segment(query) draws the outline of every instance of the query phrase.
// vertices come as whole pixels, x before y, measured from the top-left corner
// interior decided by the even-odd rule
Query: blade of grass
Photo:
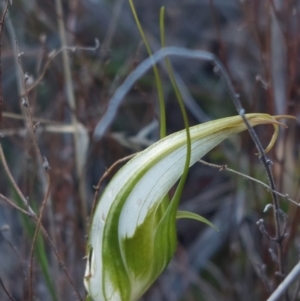
[[[48,259],[46,255],[47,254],[43,237],[39,231],[37,238],[35,248],[35,254],[45,280],[46,285],[50,293],[53,301],[58,301],[55,288],[49,270],[49,264]],[[22,221],[23,227],[26,231],[28,235],[32,240],[35,232],[35,227],[30,221],[28,217],[21,213],[20,216]],[[11,193],[13,197],[16,201],[19,206],[22,207],[23,203],[19,196],[12,187],[11,189]],[[37,212],[36,204],[32,202],[33,211]]]
[[[166,118],[165,105],[162,86],[162,82],[159,73],[158,69],[155,62],[153,60],[152,66],[155,77],[156,85],[158,93],[159,104],[160,112],[160,138],[162,138],[166,136]],[[148,42],[145,34],[138,18],[133,1],[134,0],[129,0],[129,2],[135,21],[144,43],[149,56],[150,57],[152,57],[152,52],[150,46]]]
[[[191,156],[191,140],[190,135],[189,124],[187,115],[182,97],[175,79],[174,74],[169,60],[166,56],[165,61],[170,79],[180,108],[183,119],[186,132],[187,140],[186,149],[187,149],[185,165],[184,166],[184,170],[174,195],[172,199],[173,207],[174,205],[174,210],[173,214],[176,219],[177,205],[181,197],[185,182],[188,174]],[[165,8],[161,6],[160,15],[160,28],[161,44],[163,49],[165,46],[165,37],[164,20],[164,16]]]

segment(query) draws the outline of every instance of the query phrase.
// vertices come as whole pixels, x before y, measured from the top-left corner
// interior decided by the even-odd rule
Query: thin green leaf
[[[213,224],[210,221],[203,217],[195,213],[186,211],[177,211],[176,219],[190,219],[198,221],[204,223],[213,228],[217,231],[219,231],[219,229]]]
[[[166,136],[166,118],[165,105],[162,86],[162,82],[159,73],[158,69],[155,63],[153,61],[152,67],[154,72],[157,90],[158,90],[159,105],[160,109],[160,138],[162,138]],[[135,7],[133,3],[133,0],[129,0],[129,3],[136,23],[149,56],[150,58],[152,55],[152,51],[142,27],[136,12]]]
[[[46,285],[49,291],[53,301],[57,301],[58,300],[56,292],[54,285],[53,280],[50,275],[48,259],[46,255],[47,254],[44,242],[44,240],[41,234],[39,233],[38,235],[34,252],[41,269],[43,275],[45,280]],[[24,216],[21,212],[20,215],[24,228],[27,233],[28,236],[32,239],[34,235],[35,229],[35,225],[33,225],[28,216]],[[18,194],[14,191],[13,187],[12,186],[11,192],[18,205],[22,207],[23,204]],[[34,211],[37,212],[35,205],[33,201],[32,206]]]
[[[176,97],[180,108],[184,123],[184,128],[185,126],[187,140],[186,141],[186,146],[187,150],[185,163],[182,176],[176,190],[171,202],[172,203],[171,208],[174,208],[170,212],[173,216],[174,220],[176,217],[176,213],[179,201],[181,197],[185,182],[188,174],[191,156],[191,140],[188,119],[183,100],[174,76],[173,70],[170,63],[170,61],[166,56],[165,61],[170,79],[175,92]],[[165,46],[165,37],[164,18],[165,8],[161,6],[160,15],[160,30],[161,42],[163,49]]]

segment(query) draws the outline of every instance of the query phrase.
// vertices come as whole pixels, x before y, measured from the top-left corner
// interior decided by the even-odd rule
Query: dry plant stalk
[[[3,106],[3,95],[2,78],[2,62],[1,58],[2,48],[2,38],[4,25],[5,19],[6,14],[8,10],[9,0],[7,0],[6,3],[6,5],[2,14],[2,16],[0,22],[0,129],[2,125]]]
[[[1,194],[0,197],[13,207],[23,213],[34,219],[36,223],[36,227],[33,239],[30,253],[29,278],[29,300],[32,300],[33,296],[33,254],[38,233],[40,229],[43,235],[53,250],[66,275],[78,298],[78,299],[82,301],[82,299],[67,270],[48,234],[42,224],[42,220],[45,207],[50,194],[50,186],[51,188],[49,171],[50,167],[48,161],[41,153],[35,134],[35,129],[28,99],[28,94],[26,90],[26,83],[28,76],[23,70],[21,60],[21,54],[16,43],[16,47],[18,55],[17,59],[20,67],[23,73],[22,80],[25,94],[22,98],[22,105],[25,109],[27,113],[29,122],[29,129],[34,148],[35,153],[39,162],[44,168],[47,181],[47,189],[40,210],[39,216],[37,216],[31,208],[27,200],[14,180],[7,163],[3,151],[1,143],[0,146],[0,157],[6,173],[16,191],[23,202],[27,210],[21,208]],[[3,91],[2,84],[2,78],[1,61],[0,64],[0,123],[2,120]],[[4,20],[8,7],[9,2],[8,0],[1,20],[0,37],[0,41],[2,40],[2,36]],[[2,279],[1,279],[1,285],[10,299],[14,300],[3,284]],[[2,44],[0,43],[0,56],[1,54]]]

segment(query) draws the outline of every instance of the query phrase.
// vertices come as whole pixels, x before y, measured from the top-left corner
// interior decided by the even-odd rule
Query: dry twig
[[[203,160],[197,160],[202,164],[211,167],[219,169],[219,171],[221,171],[225,170],[243,177],[247,179],[257,183],[261,185],[267,189],[268,191],[272,192],[281,197],[300,207],[300,204],[294,200],[290,198],[288,194],[284,194],[279,192],[275,190],[272,190],[270,186],[269,186],[263,182],[256,179],[252,177],[237,171],[230,168],[229,169],[227,165],[219,165],[207,162]]]
[[[16,301],[9,292],[5,286],[3,282],[1,276],[0,279],[0,284],[2,287],[4,291],[8,297],[11,301]]]
[[[121,163],[125,162],[125,161],[129,160],[136,155],[138,154],[136,153],[130,155],[125,157],[118,160],[108,168],[99,180],[98,184],[94,187],[95,191],[94,196],[91,213],[91,216],[92,218],[97,204],[97,199],[98,195],[101,185],[104,180],[112,171],[115,167]]]
[[[6,14],[8,10],[9,0],[7,0],[0,22],[0,127],[2,123],[3,105],[3,95],[2,78],[2,62],[1,58],[2,48],[2,39],[4,24]]]

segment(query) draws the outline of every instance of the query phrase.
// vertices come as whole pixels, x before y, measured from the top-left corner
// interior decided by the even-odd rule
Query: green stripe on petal
[[[87,264],[84,282],[86,288],[92,300],[97,301],[136,301],[145,292],[170,261],[176,249],[176,218],[179,198],[174,199],[166,206],[161,205],[170,189],[182,175],[186,159],[187,143],[186,129],[162,139],[137,155],[121,168],[108,185],[101,197],[94,214],[89,233]],[[225,139],[246,129],[246,126],[240,116],[234,116],[205,123],[190,128],[191,146],[191,156],[190,165],[192,165],[209,151]],[[273,124],[275,128],[279,126],[276,118],[266,114],[247,114],[246,117],[252,126],[260,124]],[[184,217],[200,219],[190,213]],[[272,139],[271,144],[276,140]]]

